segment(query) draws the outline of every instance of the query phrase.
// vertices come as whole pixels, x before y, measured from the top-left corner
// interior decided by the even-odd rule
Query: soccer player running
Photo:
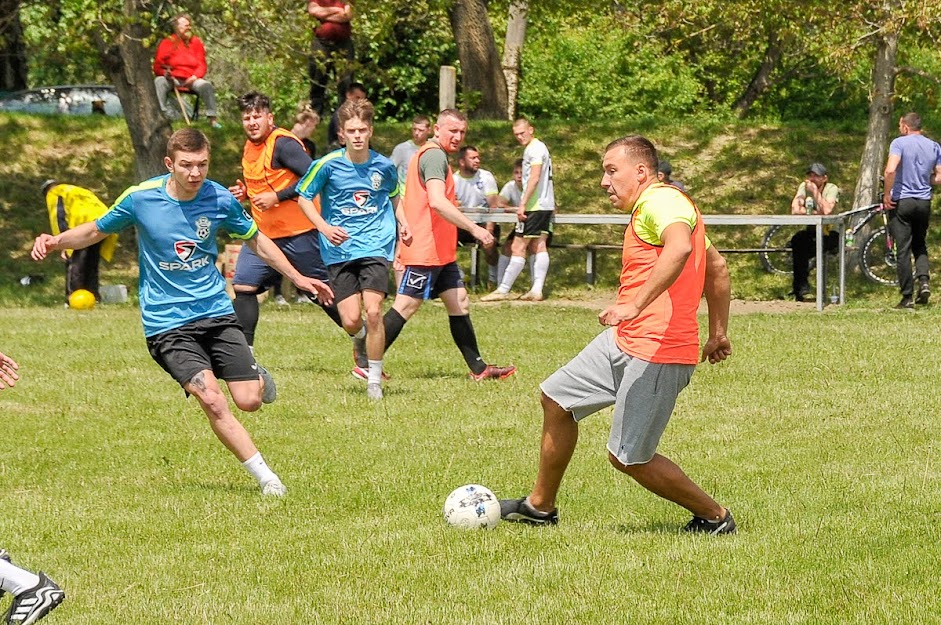
[[[493,244],[493,235],[467,218],[456,206],[455,183],[447,155],[457,152],[467,131],[467,118],[457,109],[445,109],[439,114],[433,129],[433,138],[423,145],[409,163],[403,201],[405,216],[413,237],[411,246],[399,246],[397,260],[406,268],[393,304],[384,317],[386,351],[399,335],[405,324],[418,310],[425,299],[439,297],[447,310],[452,338],[464,357],[474,380],[502,379],[514,374],[517,368],[488,365],[480,356],[475,333],[469,315],[469,300],[456,259],[457,227],[469,232],[486,247]]]
[[[312,162],[301,141],[289,131],[275,126],[269,97],[254,91],[241,96],[237,101],[242,114],[243,129],[247,137],[243,150],[242,165],[244,181],[238,180],[229,190],[240,201],[249,199],[252,216],[260,231],[273,241],[293,266],[305,276],[328,283],[328,274],[321,258],[320,245],[312,224],[300,209],[297,198],[296,182],[306,173]],[[253,354],[255,336],[260,310],[257,296],[279,282],[279,272],[265,262],[249,246],[240,252],[233,279],[233,288],[235,292],[234,309]],[[343,327],[337,307],[315,298],[326,314],[339,326]],[[354,341],[354,360],[357,356],[357,348]]]
[[[345,148],[334,151],[314,163],[298,184],[300,208],[319,231],[323,259],[327,266],[344,329],[356,339],[365,339],[368,358],[367,395],[372,400],[382,400],[382,359],[385,348],[382,303],[388,292],[390,262],[393,258],[398,231],[404,245],[411,244],[411,234],[399,203],[397,171],[391,160],[370,149],[369,143],[373,130],[374,106],[366,100],[348,100],[338,108],[339,131],[346,137]],[[320,195],[322,214],[314,207],[313,198]],[[361,317],[364,309],[366,318],[365,323]]]
[[[266,463],[246,430],[233,413],[217,379],[225,380],[232,399],[240,410],[252,412],[277,398],[272,376],[254,361],[225,288],[225,281],[214,265],[218,252],[215,233],[222,227],[234,238],[242,239],[252,251],[304,291],[315,293],[327,304],[333,297],[328,286],[297,271],[273,242],[260,231],[232,194],[216,182],[207,179],[211,149],[206,135],[190,127],[176,131],[168,140],[166,162],[169,173],[145,181],[126,190],[104,216],[55,236],[43,234],[36,238],[31,255],[37,262],[56,250],[85,248],[129,226],[135,226],[139,250],[140,304],[144,331],[151,357],[180,384],[187,394],[195,396],[207,416],[213,432],[258,482],[264,495],[283,496],[287,489]]]
[[[501,516],[506,520],[538,525],[558,523],[556,496],[577,441],[579,420],[603,408],[615,405],[607,448],[610,464],[657,495],[688,509],[694,516],[684,530],[722,535],[736,531],[732,514],[697,486],[677,465],[655,451],[673,410],[678,393],[688,384],[699,359],[719,363],[732,353],[726,333],[730,298],[730,282],[724,258],[706,240],[702,217],[692,201],[676,188],[657,181],[657,150],[647,138],[632,134],[610,143],[604,152],[602,185],[614,206],[632,215],[624,236],[623,262],[616,302],[599,313],[599,323],[609,327],[594,339],[581,353],[542,383],[543,430],[538,475],[529,497],[501,501]],[[704,291],[708,305],[709,331],[700,359],[697,310]]]

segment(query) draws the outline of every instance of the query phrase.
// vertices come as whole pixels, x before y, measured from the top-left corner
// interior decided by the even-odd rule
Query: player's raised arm
[[[19,378],[17,371],[20,366],[11,358],[0,351],[0,390],[6,387],[13,387]]]
[[[333,293],[329,286],[319,280],[307,277],[298,272],[275,243],[263,233],[259,232],[255,236],[245,242],[258,256],[264,262],[278,271],[296,285],[298,289],[316,294],[318,299],[328,306],[333,300]]]
[[[76,250],[88,247],[105,239],[108,235],[99,231],[95,222],[88,222],[54,236],[44,233],[35,239],[31,255],[34,260],[38,261],[42,260],[51,252],[69,249]]]

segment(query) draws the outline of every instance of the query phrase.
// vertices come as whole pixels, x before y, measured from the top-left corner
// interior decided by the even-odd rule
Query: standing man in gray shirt
[[[411,129],[411,139],[396,145],[390,157],[397,170],[400,186],[404,186],[409,162],[419,149],[427,140],[429,136],[431,127],[429,118],[423,115],[418,115],[413,119]]]
[[[889,230],[896,243],[897,259],[897,272],[902,298],[896,308],[903,309],[914,308],[915,302],[921,305],[927,304],[930,296],[929,271],[926,238],[929,223],[932,185],[941,183],[941,145],[922,134],[922,121],[920,115],[912,111],[899,119],[900,136],[892,141],[884,174],[884,204],[895,209],[890,215]],[[918,280],[917,299],[913,299],[915,293],[911,257],[914,257],[914,275]]]

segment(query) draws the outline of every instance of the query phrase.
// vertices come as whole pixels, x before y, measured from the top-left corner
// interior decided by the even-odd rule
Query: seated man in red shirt
[[[207,69],[205,51],[202,41],[192,33],[190,17],[182,13],[171,20],[174,32],[159,42],[154,62],[155,86],[161,113],[168,114],[167,97],[174,87],[183,87],[199,95],[204,107],[207,120],[214,129],[222,127],[216,120],[217,115],[214,89],[211,83],[204,79]]]

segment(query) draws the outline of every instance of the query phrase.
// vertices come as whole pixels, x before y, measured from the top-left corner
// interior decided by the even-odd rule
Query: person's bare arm
[[[32,258],[37,261],[43,260],[50,252],[69,249],[76,250],[86,248],[105,239],[109,235],[99,231],[95,221],[85,223],[54,236],[44,233],[35,239],[31,254]]]
[[[520,221],[525,221],[526,217],[526,213],[525,208],[528,204],[530,199],[535,192],[539,182],[543,165],[541,163],[532,165],[527,183],[520,200],[520,205],[517,209],[517,216]]]
[[[706,261],[704,291],[707,304],[709,320],[709,332],[707,340],[703,347],[701,361],[708,359],[711,364],[719,363],[729,357],[732,352],[732,347],[727,335],[729,317],[731,290],[729,274],[726,261],[714,246],[710,246],[706,252]]]
[[[425,182],[430,206],[445,220],[470,233],[482,244],[486,246],[493,243],[493,236],[484,228],[476,224],[466,217],[446,196],[444,181],[439,179],[430,179]]]
[[[257,254],[260,259],[283,275],[296,285],[299,290],[316,294],[318,300],[329,306],[333,299],[333,293],[329,286],[319,280],[302,275],[288,260],[278,246],[262,233],[258,232],[255,236],[245,242],[250,249]]]
[[[298,196],[298,203],[302,211],[308,219],[312,222],[319,232],[323,234],[333,245],[340,245],[345,241],[349,239],[348,233],[342,227],[329,225],[317,210],[312,201],[302,196]]]

